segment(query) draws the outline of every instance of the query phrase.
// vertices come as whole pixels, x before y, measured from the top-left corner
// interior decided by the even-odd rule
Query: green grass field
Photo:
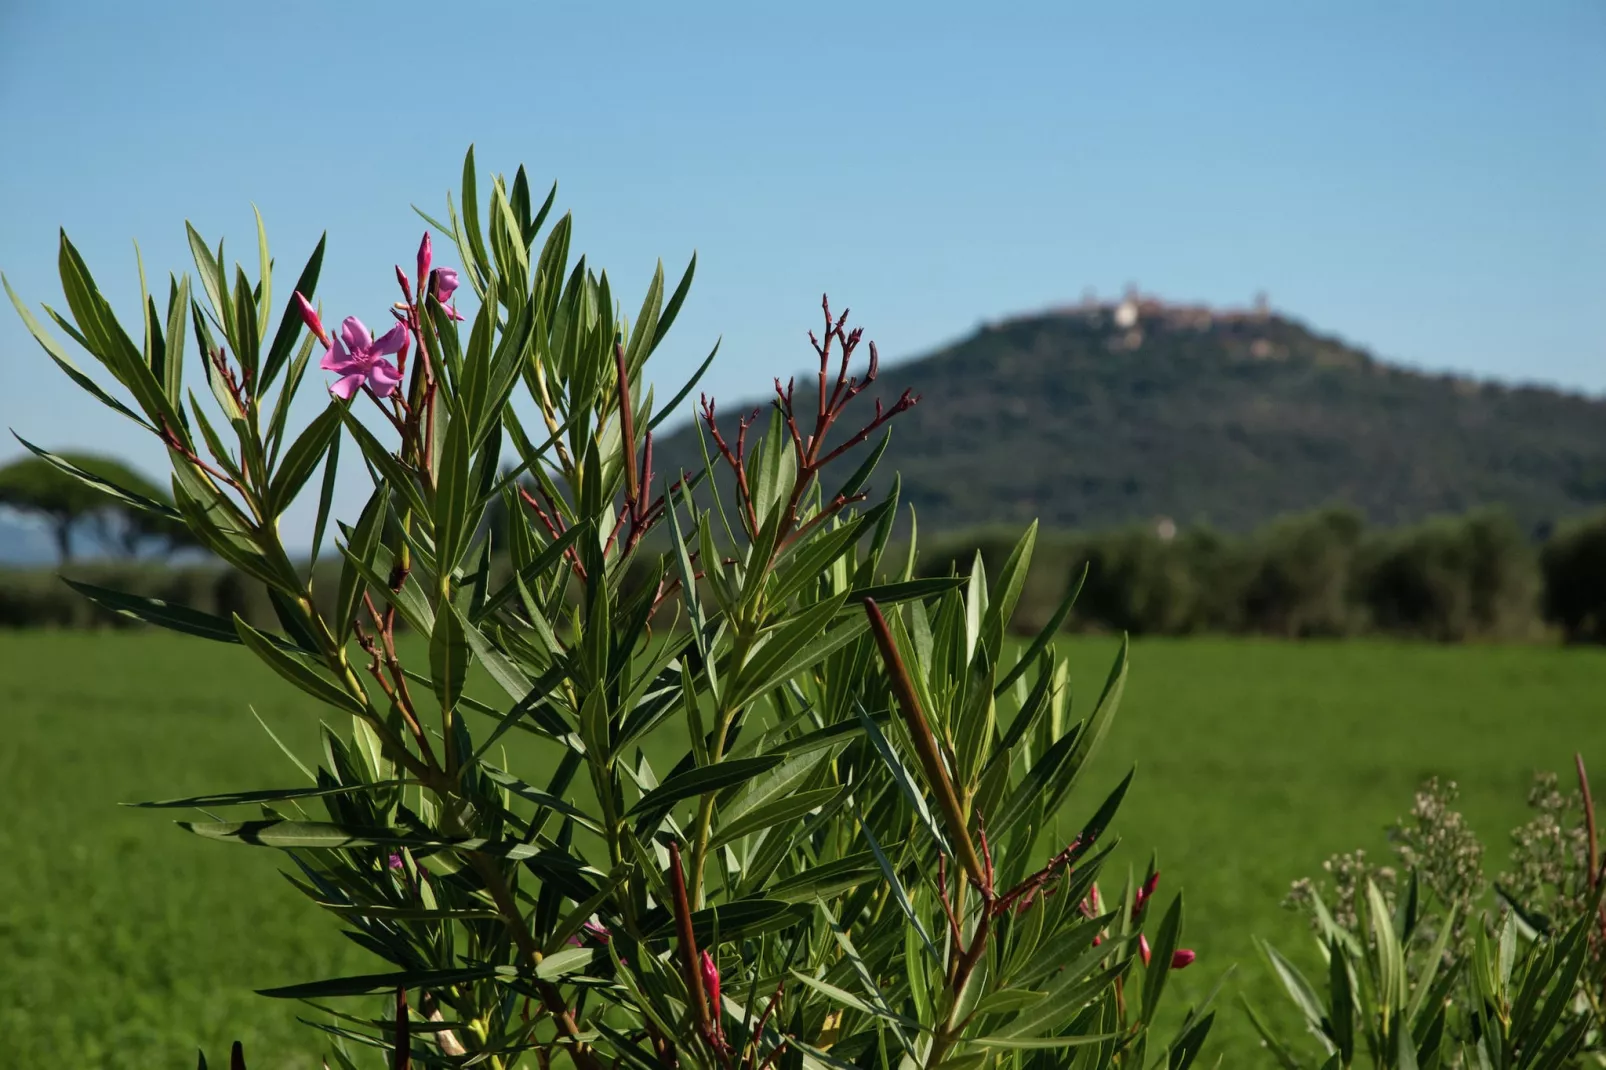
[[[273,854],[191,839],[161,813],[120,808],[118,802],[296,783],[299,774],[268,742],[246,708],[250,704],[293,746],[309,754],[316,738],[311,706],[244,654],[169,635],[9,634],[0,636],[0,772],[6,799],[0,833],[0,1024],[8,1067],[193,1067],[196,1046],[220,1053],[234,1036],[245,1040],[252,1070],[317,1066],[318,1035],[295,1021],[299,1006],[263,1000],[251,990],[372,966],[278,876]],[[1225,990],[1214,1046],[1229,1067],[1265,1065],[1233,996],[1242,989],[1266,1006],[1276,998],[1254,956],[1251,935],[1267,936],[1310,957],[1302,921],[1278,907],[1290,879],[1313,872],[1330,852],[1360,846],[1383,851],[1383,826],[1409,806],[1414,786],[1430,774],[1459,781],[1465,813],[1499,855],[1509,829],[1524,819],[1524,795],[1534,768],[1566,768],[1575,749],[1606,771],[1606,651],[1193,640],[1135,643],[1126,701],[1100,761],[1074,805],[1086,813],[1132,761],[1140,773],[1117,825],[1136,865],[1149,845],[1159,849],[1165,890],[1186,889],[1189,944],[1199,951],[1199,963],[1179,976],[1179,996],[1198,996],[1233,962],[1239,969]],[[1111,640],[1067,640],[1079,700],[1096,695],[1114,645]]]

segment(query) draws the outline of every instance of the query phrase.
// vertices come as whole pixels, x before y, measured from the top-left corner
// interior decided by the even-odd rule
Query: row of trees
[[[1404,634],[1442,641],[1537,638],[1555,627],[1571,640],[1606,642],[1606,513],[1572,522],[1536,542],[1504,511],[1486,510],[1401,529],[1369,529],[1355,510],[1331,509],[1281,519],[1246,537],[1196,527],[1170,537],[1146,526],[1093,534],[1053,533],[1044,535],[1017,615],[1016,628],[1029,630],[1045,624],[1070,582],[1083,585],[1068,627],[1166,635],[1227,633],[1301,637],[1339,637],[1371,633]],[[75,532],[131,557],[153,552],[164,556],[190,543],[181,525],[130,507],[37,458],[28,457],[0,467],[0,505],[43,518],[51,525],[62,563],[71,561]],[[938,539],[922,556],[921,569],[928,576],[966,569],[979,551],[991,572],[1003,567],[1015,536],[981,531]],[[78,467],[158,501],[168,500],[165,491],[114,458],[64,453]],[[49,606],[58,601],[46,585],[12,583],[16,606]],[[68,623],[89,619],[64,607],[61,612],[23,613],[0,623]],[[188,591],[211,591],[215,581],[186,572],[178,586]],[[507,520],[493,508],[485,524],[502,528]],[[217,588],[225,598],[236,585],[225,582]]]
[[[1408,635],[1443,641],[1537,638],[1554,627],[1574,641],[1606,641],[1606,513],[1566,524],[1541,542],[1530,538],[1505,511],[1486,510],[1397,529],[1368,528],[1358,513],[1341,508],[1283,518],[1246,537],[1193,528],[1166,539],[1153,529],[1136,527],[1099,534],[1047,535],[1019,612],[1018,626],[1029,627],[1048,616],[1069,583],[1083,583],[1069,627],[1165,635],[1209,633],[1259,634],[1286,637],[1338,637],[1374,633]],[[1007,540],[984,533],[944,540],[921,564],[927,575],[967,568],[978,551],[991,568],[1008,554]]]

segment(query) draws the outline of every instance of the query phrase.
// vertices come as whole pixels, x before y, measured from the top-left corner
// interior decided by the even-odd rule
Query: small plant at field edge
[[[1314,984],[1288,959],[1264,941],[1261,951],[1320,1046],[1320,1068],[1349,1068],[1359,1059],[1382,1070],[1452,1067],[1566,1068],[1606,1065],[1606,872],[1600,867],[1588,778],[1581,755],[1575,758],[1580,791],[1570,799],[1559,794],[1553,774],[1540,774],[1528,800],[1540,815],[1513,833],[1515,871],[1497,884],[1498,903],[1483,908],[1482,845],[1450,807],[1454,789],[1431,781],[1417,795],[1414,826],[1396,825],[1396,849],[1405,875],[1402,883],[1391,869],[1370,866],[1360,851],[1328,860],[1329,886],[1322,889],[1309,880],[1296,882],[1290,904],[1308,913],[1325,963],[1325,986]],[[1296,1046],[1277,1036],[1247,1000],[1244,1007],[1274,1060],[1287,1070],[1305,1066]],[[1383,877],[1398,894],[1384,892]]]
[[[78,582],[72,586],[101,605],[146,623],[249,649],[323,716],[321,755],[295,757],[303,782],[143,804],[201,811],[181,827],[210,840],[276,850],[289,880],[377,961],[363,976],[290,980],[265,995],[306,1002],[341,1068],[364,1065],[766,1070],[1190,1066],[1214,1021],[1206,1006],[1193,1008],[1170,1038],[1151,1035],[1170,973],[1189,966],[1180,893],[1160,909],[1156,869],[1110,894],[1098,882],[1131,774],[1086,802],[1084,774],[1118,707],[1127,671],[1124,645],[1095,704],[1076,710],[1053,638],[1071,610],[1074,591],[1022,650],[1005,639],[1036,539],[1030,528],[999,571],[919,578],[913,538],[899,560],[886,553],[898,513],[898,483],[871,488],[890,422],[919,400],[907,393],[855,418],[855,401],[880,373],[875,346],[856,373],[862,333],[825,305],[812,382],[777,384],[770,408],[722,426],[711,399],[698,408],[706,463],[692,471],[659,472],[653,440],[708,367],[660,405],[645,371],[684,302],[696,260],[671,292],[655,270],[633,322],[620,315],[616,281],[571,254],[571,220],[534,197],[524,170],[481,188],[471,150],[446,221],[460,264],[439,266],[426,233],[382,331],[349,314],[331,331],[314,299],[325,245],[321,240],[280,308],[260,219],[255,278],[189,229],[196,272],[143,295],[136,329],[124,329],[65,233],[59,247],[68,314],[47,314],[121,389],[89,376],[5,284],[43,349],[81,388],[164,443],[173,473],[169,505],[28,446],[64,472],[188,530],[225,563],[268,590],[277,628]],[[280,519],[305,494],[317,500],[309,555],[285,546]],[[371,489],[354,518],[333,515],[341,467],[366,472]],[[306,388],[325,399],[310,424],[292,426],[293,399]],[[338,578],[313,581],[327,536],[339,561]],[[509,522],[483,522],[493,502]]]

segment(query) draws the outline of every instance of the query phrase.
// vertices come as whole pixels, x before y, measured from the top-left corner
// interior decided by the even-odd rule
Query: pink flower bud
[[[299,291],[294,294],[294,302],[305,324],[326,348],[332,347],[332,342],[329,335],[316,311],[307,299]]]
[[[720,989],[720,975],[714,959],[707,950],[702,950],[701,955],[701,970],[705,988],[712,1008],[712,1014],[717,1020],[720,1015],[721,1000]]]
[[[396,278],[406,300],[410,303],[412,299],[412,292],[411,285],[404,271],[399,265],[395,265]]]
[[[1172,970],[1180,970],[1185,968],[1196,960],[1196,952],[1190,949],[1180,949],[1175,951],[1172,957],[1171,966]]]
[[[1151,949],[1145,936],[1140,934],[1139,946],[1141,958],[1145,966],[1149,966],[1151,959]]]
[[[430,233],[426,230],[423,235],[417,255],[417,276],[418,284],[422,289],[429,274],[432,262],[432,247]]]
[[[1159,879],[1159,872],[1155,871],[1137,891],[1135,895],[1131,916],[1133,920],[1137,919],[1148,899],[1154,895]]]

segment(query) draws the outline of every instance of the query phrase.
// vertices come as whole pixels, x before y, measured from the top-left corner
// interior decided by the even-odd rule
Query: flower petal
[[[322,370],[344,373],[351,362],[350,357],[345,348],[338,339],[334,339],[330,348],[319,363]]]
[[[392,354],[398,352],[406,342],[408,334],[407,329],[403,324],[398,324],[369,347],[368,351],[371,356],[376,356],[380,354]]]
[[[382,398],[386,397],[394,391],[400,382],[400,376],[397,368],[389,362],[381,359],[374,362],[368,373],[368,382],[370,387],[377,396]]]
[[[446,268],[441,268],[436,271],[436,287],[435,296],[443,303],[449,300],[452,294],[459,286],[459,277],[456,269]]]
[[[331,385],[330,392],[337,397],[346,400],[350,399],[363,383],[365,378],[362,373],[352,373],[344,376]]]
[[[359,318],[353,316],[345,319],[342,324],[341,335],[347,345],[354,353],[367,348],[371,343],[372,335]]]

